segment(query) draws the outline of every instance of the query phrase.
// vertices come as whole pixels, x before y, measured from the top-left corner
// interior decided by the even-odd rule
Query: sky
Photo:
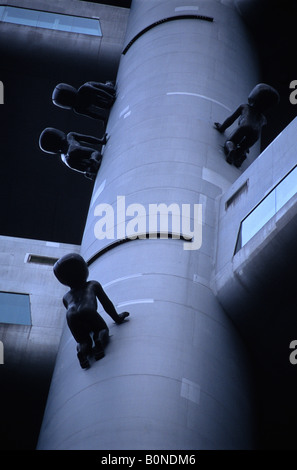
[[[83,64],[70,63],[61,53],[50,57],[44,53],[33,54],[26,45],[26,39],[21,42],[16,40],[9,41],[2,35],[0,26],[0,79],[4,85],[4,104],[0,106],[0,153],[1,157],[0,184],[0,235],[29,238],[68,243],[80,244],[93,188],[93,182],[70,170],[55,156],[45,154],[39,149],[38,142],[40,132],[46,127],[56,127],[68,132],[73,131],[94,135],[100,137],[102,130],[97,122],[57,108],[51,103],[51,94],[55,85],[60,82],[71,83],[75,86],[89,80],[116,79],[116,70],[112,70],[110,76],[103,75],[105,71],[92,61],[88,60]],[[263,81],[277,88],[281,95],[281,104],[268,115],[268,127],[263,133],[263,149],[296,116],[297,106],[290,103],[289,98],[290,92],[289,85],[293,80],[297,80],[297,68],[295,59],[294,44],[295,18],[296,4],[290,0],[261,0],[257,15],[249,16],[248,9],[242,8],[247,20],[259,53]],[[118,4],[117,0],[101,3]],[[130,1],[124,3],[120,2],[121,6],[129,6]]]

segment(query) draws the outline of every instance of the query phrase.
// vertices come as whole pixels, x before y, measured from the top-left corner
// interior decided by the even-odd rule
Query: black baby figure
[[[238,118],[238,126],[225,142],[224,147],[224,151],[226,155],[226,161],[231,164],[233,163],[236,167],[240,167],[250,149],[260,138],[263,126],[267,124],[267,119],[263,113],[271,107],[279,102],[279,94],[274,88],[264,83],[260,83],[254,87],[249,96],[247,104],[241,104],[232,115],[231,115],[221,124],[215,121],[214,125],[217,130],[222,133]]]
[[[58,129],[52,128],[47,128],[42,131],[39,140],[39,145],[40,149],[47,153],[54,154],[59,154],[63,163],[70,168],[85,175],[89,179],[94,180],[101,164],[102,158],[101,150],[102,146],[106,144],[107,140],[107,133],[100,139],[92,136],[71,132],[67,134]]]
[[[52,94],[52,100],[55,105],[61,108],[72,110],[76,113],[95,119],[101,120],[106,124],[108,117],[108,112],[105,110],[109,110],[113,104],[116,98],[116,92],[112,82],[101,83],[99,82],[90,81],[85,83],[77,89],[69,84],[61,83],[56,86]]]
[[[129,314],[128,311],[118,314],[113,304],[103,289],[100,283],[96,281],[87,281],[89,273],[87,264],[81,256],[75,253],[71,253],[64,256],[57,261],[53,267],[54,273],[57,278],[62,284],[70,287],[70,290],[63,296],[63,303],[67,311],[66,316],[68,326],[73,336],[77,343],[77,357],[82,368],[86,369],[90,367],[89,356],[94,356],[96,361],[104,357],[104,349],[108,342],[109,338],[109,330],[107,324],[97,311],[97,298],[107,313],[117,324],[121,324]]]

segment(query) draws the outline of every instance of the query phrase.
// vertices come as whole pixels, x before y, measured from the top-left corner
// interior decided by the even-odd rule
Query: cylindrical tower
[[[107,130],[109,138],[95,185],[80,253],[89,262],[90,278],[99,281],[119,311],[130,311],[129,320],[121,325],[114,324],[99,306],[99,310],[110,327],[110,340],[105,357],[86,371],[81,370],[76,357],[75,343],[66,327],[62,338],[38,446],[42,449],[239,449],[253,448],[252,398],[248,359],[240,337],[218,303],[212,289],[212,277],[215,260],[219,197],[243,171],[226,163],[222,148],[224,138],[213,127],[213,121],[222,122],[247,96],[258,81],[256,63],[243,27],[232,0],[133,0],[126,42],[117,76],[117,98],[110,115]],[[182,232],[192,233],[192,241],[176,238],[179,219]],[[156,204],[161,213],[155,226]],[[171,224],[170,209],[175,213],[175,222]],[[167,237],[165,220],[169,220]],[[202,216],[202,245],[200,226]]]

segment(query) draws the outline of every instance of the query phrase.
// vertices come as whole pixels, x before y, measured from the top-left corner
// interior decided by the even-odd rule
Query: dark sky
[[[100,136],[102,131],[97,122],[57,108],[51,104],[51,93],[55,85],[60,82],[67,82],[78,86],[86,80],[116,79],[116,70],[111,70],[110,75],[106,77],[106,70],[100,69],[96,63],[87,60],[81,64],[70,63],[60,54],[55,55],[53,50],[33,55],[26,48],[25,43],[9,42],[0,33],[0,80],[4,83],[5,95],[5,104],[0,106],[0,151],[1,159],[0,182],[0,235],[4,235],[80,244],[93,186],[91,181],[65,167],[57,157],[42,153],[38,146],[38,139],[41,131],[46,127],[56,127],[68,132],[73,131]],[[262,80],[276,87],[281,94],[281,105],[268,116],[269,125],[262,137],[265,146],[296,116],[297,107],[289,103],[289,85],[292,80],[297,80],[297,70],[294,47],[295,35],[296,4],[292,1],[284,0],[261,0],[258,14],[248,19],[258,48],[262,67]],[[121,6],[129,7],[130,1],[124,2],[120,1]],[[119,2],[110,0],[101,3],[116,4]]]
[[[280,104],[267,115],[269,124],[262,134],[262,142],[264,147],[284,129],[297,115],[297,105],[292,105],[289,100],[291,90],[289,88],[290,82],[297,79],[296,44],[296,30],[297,4],[296,0],[239,0],[242,4],[242,11],[245,15],[245,19],[254,41],[257,48],[262,75],[261,80],[275,87],[279,92],[281,96]],[[248,5],[252,5],[250,12]]]

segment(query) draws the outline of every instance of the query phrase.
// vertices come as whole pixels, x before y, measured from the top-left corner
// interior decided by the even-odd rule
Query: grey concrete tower
[[[232,0],[133,0],[126,39],[117,78],[117,98],[110,115],[107,131],[110,136],[96,181],[80,253],[89,262],[90,278],[100,281],[119,312],[126,310],[130,312],[129,320],[118,327],[98,308],[109,324],[111,339],[103,359],[94,363],[88,371],[81,370],[76,357],[75,343],[66,327],[62,338],[38,446],[42,449],[234,449],[253,448],[253,407],[249,360],[239,335],[220,306],[212,289],[213,272],[215,263],[219,199],[257,154],[256,148],[240,170],[226,163],[222,148],[224,138],[213,127],[213,121],[222,122],[239,104],[246,101],[249,93],[258,81],[257,64],[242,22]],[[171,203],[182,209],[186,204],[191,210],[180,219],[191,219],[192,233],[197,219],[194,210],[195,203],[202,206],[202,244],[184,240],[173,237],[154,237],[157,228],[151,226],[150,205],[163,203],[162,219]],[[141,236],[131,241],[131,230]],[[101,204],[107,204],[105,214]]]

